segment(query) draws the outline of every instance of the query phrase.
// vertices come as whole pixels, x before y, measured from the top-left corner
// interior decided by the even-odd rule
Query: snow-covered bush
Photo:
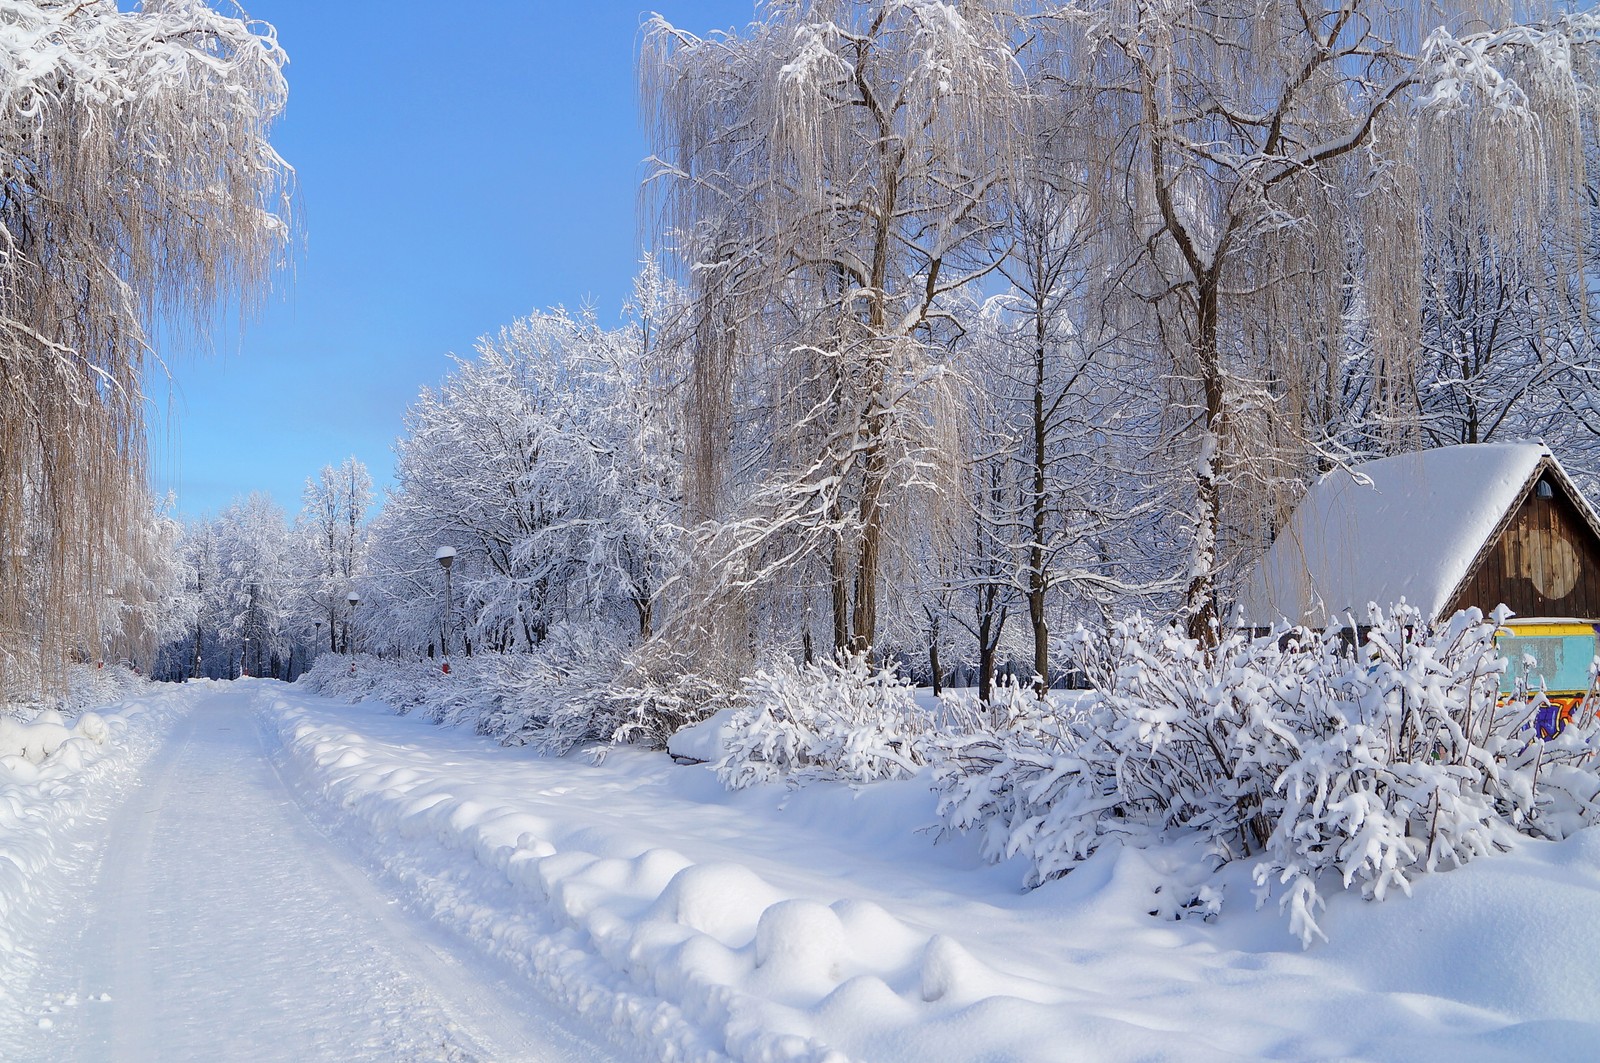
[[[1098,843],[1093,817],[1084,812],[1102,800],[1100,775],[1073,755],[1081,725],[1054,693],[1040,700],[1031,688],[1001,687],[1004,722],[993,729],[973,727],[943,731],[929,746],[935,784],[940,793],[938,813],[946,829],[979,832],[984,857],[994,863],[1022,853],[1030,865],[1025,884],[1032,887],[1061,874],[1091,853]]]
[[[473,669],[473,662],[463,662],[463,666],[451,665],[458,670],[454,676],[443,673],[440,662],[386,659],[363,654],[343,655],[329,653],[318,657],[312,667],[298,679],[324,696],[348,702],[381,701],[402,715],[421,709],[429,718],[442,719],[452,698],[459,698],[464,687],[468,694],[475,694],[479,687],[463,674]]]
[[[55,700],[55,706],[70,719],[87,711],[126,700],[149,689],[151,682],[147,677],[124,665],[77,664],[68,668],[65,693]]]
[[[1029,690],[1009,690],[1004,701],[1006,720],[993,733],[944,734],[934,757],[940,816],[948,829],[982,831],[984,852],[994,861],[1022,854],[1031,863],[1026,883],[1032,886],[1063,873],[1092,853],[1106,836],[1139,845],[1183,831],[1200,833],[1223,859],[1257,850],[1270,832],[1262,810],[1272,783],[1271,769],[1251,754],[1286,728],[1276,717],[1292,709],[1272,697],[1274,681],[1287,678],[1302,659],[1279,649],[1275,639],[1227,638],[1209,651],[1174,630],[1134,616],[1101,635],[1080,634],[1073,653],[1100,695],[1087,708],[1067,712],[1056,694],[1040,700]]]
[[[436,722],[472,726],[482,733],[490,733],[485,722],[496,709],[493,678],[508,663],[497,659],[500,655],[464,659],[452,663],[452,673],[444,673],[441,660],[393,660],[362,654],[352,655],[324,654],[297,680],[324,696],[347,702],[379,701],[402,715],[416,713]]]
[[[1498,681],[1503,665],[1492,640],[1505,617],[1467,610],[1431,631],[1404,605],[1389,615],[1373,610],[1365,639],[1353,647],[1337,633],[1281,632],[1258,639],[1235,634],[1209,648],[1136,616],[1103,635],[1080,633],[1073,651],[1100,696],[1089,711],[1064,714],[1056,703],[1012,697],[1005,725],[993,732],[943,736],[934,757],[942,821],[951,830],[979,830],[988,858],[1027,857],[1030,886],[1070,870],[1109,837],[1127,845],[1177,837],[1200,838],[1219,861],[1251,857],[1262,901],[1278,886],[1293,930],[1306,944],[1322,933],[1314,918],[1329,879],[1379,900],[1392,888],[1408,890],[1411,877],[1506,847],[1518,831],[1558,837],[1600,819],[1594,718],[1587,713],[1548,742],[1531,725],[1539,700],[1499,702]]]
[[[66,669],[64,685],[59,689],[43,693],[32,684],[14,685],[0,693],[0,719],[8,718],[24,722],[34,721],[44,712],[56,712],[70,720],[89,710],[125,700],[149,688],[151,680],[125,665],[73,664]]]
[[[837,661],[828,660],[799,666],[787,659],[744,679],[716,774],[730,790],[783,779],[795,784],[823,779],[863,782],[907,777],[925,763],[924,742],[932,727],[933,715],[916,703],[913,687],[890,668],[876,668],[860,656]]]
[[[626,651],[601,638],[563,638],[538,653],[483,654],[455,659],[447,675],[438,660],[408,661],[362,656],[323,655],[299,680],[325,696],[348,701],[380,700],[401,714],[417,713],[447,726],[470,726],[507,744],[528,745],[559,755],[587,742],[638,743],[661,747],[675,730],[708,716],[718,704],[715,687],[694,673],[680,673],[667,679],[617,672]]]
[[[1424,631],[1415,612],[1402,607],[1387,617],[1374,612],[1371,629],[1354,658],[1337,652],[1337,642],[1327,637],[1303,655],[1311,664],[1279,687],[1279,698],[1295,711],[1284,719],[1289,729],[1251,750],[1254,761],[1273,776],[1270,811],[1273,826],[1254,873],[1264,895],[1274,879],[1285,888],[1280,905],[1290,913],[1290,927],[1305,943],[1322,934],[1314,919],[1326,873],[1336,873],[1343,885],[1380,901],[1391,887],[1409,891],[1410,877],[1446,864],[1457,865],[1502,846],[1532,811],[1532,779],[1523,777],[1506,757],[1525,741],[1516,733],[1529,714],[1524,703],[1497,704],[1502,663],[1492,641],[1502,615],[1486,621],[1476,609],[1457,614],[1436,631]]]
[[[559,754],[585,743],[635,743],[663,749],[668,738],[680,728],[702,720],[719,705],[717,687],[692,670],[668,669],[658,675],[629,661],[627,647],[593,631],[566,633],[552,643],[560,648],[526,656],[520,673],[504,675],[497,693],[497,709],[488,719],[489,729],[510,742],[532,745]]]

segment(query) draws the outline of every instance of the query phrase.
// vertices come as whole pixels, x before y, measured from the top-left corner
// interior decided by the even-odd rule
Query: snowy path
[[[162,694],[177,707],[156,729],[132,727],[144,779],[80,801],[60,853],[104,843],[97,875],[63,863],[46,876],[82,907],[60,905],[52,930],[12,919],[27,972],[0,985],[23,987],[21,1026],[0,1011],[0,1060],[660,1060],[675,1063],[1230,1063],[1241,1060],[1350,1060],[1417,1063],[1592,1062],[1600,1021],[1600,828],[1433,876],[1381,906],[1335,895],[1323,920],[1334,940],[1302,953],[1273,906],[1254,911],[1246,867],[1224,882],[1231,898],[1216,923],[1151,918],[1153,897],[1169,880],[1163,851],[1107,850],[1066,879],[1020,894],[1018,867],[984,865],[969,839],[934,843],[930,794],[922,782],[723,792],[708,771],[636,749],[553,760],[372,706],[340,705],[279,684],[251,681]]]
[[[37,979],[61,1007],[36,1040],[40,1060],[590,1060],[610,1053],[542,1020],[540,1009],[479,957],[457,955],[434,927],[407,917],[307,821],[269,760],[247,690],[207,698],[180,724],[112,825],[97,885],[85,902],[87,913],[77,954]]]

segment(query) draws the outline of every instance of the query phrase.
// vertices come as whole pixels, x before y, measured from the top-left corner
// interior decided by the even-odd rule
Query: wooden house
[[[1547,448],[1537,443],[1457,445],[1388,458],[1329,473],[1316,482],[1243,584],[1231,617],[1238,626],[1265,627],[1283,620],[1318,628],[1365,622],[1368,602],[1387,609],[1403,599],[1431,621],[1472,605],[1487,613],[1503,602],[1522,618],[1569,618],[1593,623],[1600,620],[1600,519]]]

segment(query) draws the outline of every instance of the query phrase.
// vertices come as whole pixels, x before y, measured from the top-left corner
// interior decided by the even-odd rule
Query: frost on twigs
[[[1133,846],[1193,838],[1222,860],[1250,860],[1262,902],[1277,892],[1293,933],[1306,945],[1324,933],[1316,918],[1331,883],[1380,901],[1393,890],[1408,892],[1415,877],[1509,847],[1519,832],[1558,838],[1600,819],[1593,716],[1585,712],[1553,740],[1540,740],[1531,724],[1539,700],[1500,702],[1497,689],[1503,664],[1492,639],[1504,617],[1467,610],[1432,628],[1404,604],[1387,614],[1372,607],[1362,640],[1353,644],[1346,633],[1276,632],[1260,639],[1234,634],[1209,650],[1174,630],[1134,616],[1102,635],[1079,632],[1074,651],[1100,696],[1089,711],[1065,714],[1051,700],[1023,703],[995,733],[946,737],[935,757],[941,816],[948,829],[979,831],[988,858],[1026,857],[1032,886],[1069,871],[1108,840]]]
[[[730,790],[781,780],[795,784],[824,779],[863,782],[903,778],[914,774],[925,761],[923,745],[933,723],[932,714],[916,703],[913,687],[890,668],[877,668],[860,655],[797,666],[787,659],[744,680],[722,758],[715,767],[719,778]]]

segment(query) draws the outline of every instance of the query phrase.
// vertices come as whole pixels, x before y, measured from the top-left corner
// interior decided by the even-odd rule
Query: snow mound
[[[0,717],[0,764],[20,759],[36,766],[65,748],[65,756],[70,762],[81,763],[81,753],[69,744],[76,740],[89,745],[103,745],[109,737],[109,728],[104,718],[93,712],[83,714],[72,727],[68,727],[59,712],[47,709],[30,724]]]
[[[512,967],[644,1058],[681,1061],[878,1060],[894,1063],[1184,1060],[1398,1058],[1433,1063],[1510,1058],[1589,1059],[1600,1035],[1600,990],[1587,964],[1600,920],[1600,834],[1586,830],[1565,843],[1541,842],[1414,883],[1413,894],[1373,906],[1352,892],[1331,895],[1321,919],[1334,943],[1303,954],[1274,911],[1236,902],[1210,921],[1173,919],[1162,898],[1186,892],[1192,853],[1101,847],[1068,876],[1019,894],[1016,866],[985,866],[975,838],[932,842],[927,781],[723,791],[709,766],[673,767],[665,756],[616,750],[603,762],[541,757],[377,711],[266,692],[260,709],[281,740],[284,775],[315,796],[338,833],[357,839],[412,905]],[[1250,867],[1225,866],[1207,886],[1241,899],[1251,895]]]
[[[41,957],[33,945],[62,909],[69,908],[80,883],[74,878],[91,870],[93,832],[102,826],[119,793],[135,779],[139,767],[157,750],[163,730],[187,707],[202,684],[192,684],[126,701],[98,712],[83,712],[69,728],[62,713],[47,709],[27,723],[0,717],[0,1056],[9,1057],[4,1034],[11,1030],[49,1028],[49,1020],[28,1015],[24,994]]]

